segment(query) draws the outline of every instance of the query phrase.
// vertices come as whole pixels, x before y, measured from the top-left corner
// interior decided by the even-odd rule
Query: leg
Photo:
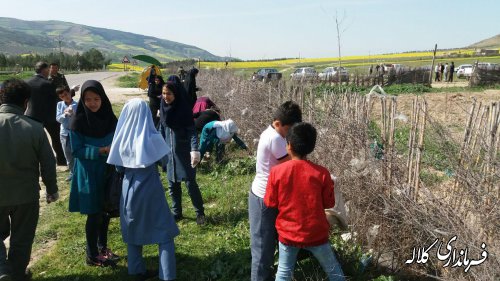
[[[319,246],[306,248],[312,252],[321,265],[326,274],[327,274],[330,281],[344,281],[345,279],[343,272],[341,268],[340,264],[336,258],[330,245],[328,241],[327,243]],[[280,253],[281,256],[281,250]]]
[[[50,136],[52,145],[52,147],[56,155],[57,164],[60,165],[66,165],[66,160],[64,157],[64,153],[61,145],[60,138],[60,124],[56,122],[54,123],[46,124],[45,127]]]
[[[160,280],[172,280],[176,279],[176,266],[175,251],[174,240],[167,241],[169,242],[159,244],[159,261],[160,259],[159,276]]]
[[[198,216],[203,215],[204,215],[204,211],[203,202],[202,196],[198,185],[195,178],[193,179],[185,182],[188,190],[188,193],[190,197],[196,213]]]
[[[222,161],[223,157],[224,157],[225,147],[224,143],[217,141],[215,145],[216,145],[216,161],[218,162]]]
[[[182,183],[178,182],[169,181],[169,192],[171,196],[172,200],[172,207],[171,209],[174,216],[182,216],[182,195],[181,184]]]
[[[67,180],[70,180],[72,177],[73,173],[74,159],[72,155],[69,138],[69,136],[66,136],[60,135],[61,146],[62,146],[65,158],[66,158],[66,162],[68,166],[69,170],[69,175]]]
[[[272,268],[274,261],[274,255],[276,247],[277,233],[275,227],[275,222],[277,214],[277,210],[268,208],[263,204],[263,199],[250,192],[249,197],[249,217],[250,227],[251,249],[252,260],[251,267],[251,280],[256,281],[269,280],[272,276]]]
[[[99,249],[103,249],[107,248],[107,238],[109,226],[110,218],[107,214],[101,212],[100,216],[101,216],[98,234],[98,247]]]
[[[86,238],[86,249],[87,257],[91,258],[95,258],[99,255],[97,243],[98,243],[98,236],[100,221],[98,221],[102,219],[99,213],[97,214],[91,214],[87,215],[86,228],[85,226]]]
[[[144,262],[142,254],[143,246],[141,245],[137,245],[127,244],[128,257],[127,261],[128,267],[128,274],[132,275],[141,274],[146,272],[146,268]]]
[[[10,234],[10,218],[9,220],[10,212],[10,207],[0,207],[0,276],[4,274],[10,274],[11,270],[10,265],[7,259],[7,251],[5,246],[4,241]]]
[[[275,281],[287,281],[292,279],[292,277],[296,261],[297,255],[300,249],[292,246],[288,246],[283,244],[279,241],[279,261],[278,268]]]
[[[34,238],[39,215],[39,203],[37,200],[36,202],[15,206],[12,211],[10,218],[11,218],[11,230],[10,247],[8,257],[9,262],[12,267],[12,275],[14,279],[20,279],[24,278],[26,270],[30,260],[31,250]]]

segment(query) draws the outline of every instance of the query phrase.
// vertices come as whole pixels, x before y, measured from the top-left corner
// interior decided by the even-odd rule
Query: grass
[[[231,144],[227,149],[230,159],[220,164],[216,164],[210,161],[202,163],[197,174],[197,178],[205,204],[208,225],[201,227],[195,223],[195,213],[185,188],[183,186],[183,203],[185,219],[178,223],[181,233],[175,240],[178,280],[249,280],[251,264],[247,198],[249,188],[255,174],[255,160]],[[89,267],[85,265],[85,237],[84,230],[86,217],[77,213],[68,213],[69,185],[64,179],[68,172],[59,172],[58,177],[61,199],[53,204],[43,207],[38,227],[34,246],[36,261],[31,269],[36,280],[53,281],[79,280],[98,281],[130,280],[127,273],[126,258],[120,260],[116,269]],[[343,241],[337,236],[332,236],[332,244],[341,249],[340,256],[345,262],[346,273],[351,273],[355,276],[368,276],[356,274],[358,257],[362,256],[360,247]],[[325,276],[315,259],[307,259],[299,262],[294,274],[301,280],[322,280]],[[126,247],[121,238],[118,219],[112,219],[108,239],[109,247],[122,256],[126,257]],[[150,245],[143,248],[147,269],[156,269],[158,265],[157,245]],[[165,173],[161,174],[163,184],[167,188]],[[114,112],[118,113],[121,105],[114,105]],[[166,188],[165,195],[171,206],[171,201]],[[370,276],[380,275],[373,271]],[[357,278],[353,280],[367,280]]]
[[[32,71],[26,71],[16,74],[0,74],[0,82],[12,78],[22,79],[25,80],[31,78],[34,74],[34,72]]]
[[[138,88],[139,86],[139,79],[140,81],[139,73],[134,72],[126,75],[122,76],[118,78],[118,85],[119,87],[128,88]]]

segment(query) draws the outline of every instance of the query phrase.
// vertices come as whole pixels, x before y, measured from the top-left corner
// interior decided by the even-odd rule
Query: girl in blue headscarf
[[[160,115],[160,130],[170,148],[170,152],[169,160],[166,167],[169,184],[170,194],[172,198],[172,209],[175,219],[179,220],[183,218],[181,199],[182,194],[181,187],[181,182],[185,180],[188,192],[197,215],[196,222],[200,225],[205,224],[205,216],[204,212],[203,201],[199,187],[196,181],[196,171],[194,167],[200,162],[200,152],[198,151],[197,136],[194,124],[192,110],[187,100],[187,95],[178,77],[171,75],[163,88]]]
[[[157,274],[146,271],[142,255],[143,245],[152,244],[158,244],[160,261],[159,276],[161,280],[172,280],[176,278],[174,238],[180,233],[172,215],[165,197],[164,191],[156,164],[161,161],[166,162],[169,149],[163,138],[154,126],[153,120],[150,111],[146,102],[137,98],[129,101],[124,107],[120,115],[107,162],[114,165],[124,172],[122,191],[120,203],[120,221],[122,236],[128,250],[128,271],[130,275],[135,275],[137,280],[145,280]]]

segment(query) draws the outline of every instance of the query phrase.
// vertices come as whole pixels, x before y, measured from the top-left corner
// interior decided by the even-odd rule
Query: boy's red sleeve
[[[323,191],[323,203],[324,209],[334,208],[335,204],[334,185],[333,181],[328,173],[326,173],[324,182]]]
[[[265,195],[264,198],[264,203],[267,207],[272,208],[277,208],[278,206],[278,197],[277,186],[274,181],[274,169],[272,169],[268,178]]]

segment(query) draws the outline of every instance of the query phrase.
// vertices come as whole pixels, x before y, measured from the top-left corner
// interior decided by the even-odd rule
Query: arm
[[[50,145],[46,135],[44,131],[42,131],[42,136],[39,144],[40,146],[39,154],[39,158],[40,170],[43,183],[46,187],[46,191],[47,195],[52,195],[58,192],[56,170],[56,161]]]
[[[323,193],[322,191],[323,199],[323,205],[324,209],[327,209],[332,208],[335,206],[334,185],[334,184],[330,176],[326,171],[324,175],[323,186]]]
[[[66,117],[65,113],[64,112],[62,104],[58,103],[57,106],[56,114],[56,118],[57,122],[62,123],[63,123]]]
[[[196,130],[194,126],[195,125],[186,128],[188,136],[190,136],[191,147],[191,151],[198,151],[198,142]]]
[[[233,139],[236,143],[237,144],[243,149],[248,149],[248,148],[244,142],[235,134],[233,135]]]
[[[100,154],[100,150],[102,150],[102,148],[94,146],[89,145],[85,143],[84,136],[76,132],[72,131],[70,131],[70,137],[71,147],[72,153],[75,158],[83,159],[96,160],[99,158]]]
[[[272,169],[269,176],[266,188],[266,190],[264,198],[264,204],[269,208],[278,208],[278,186],[275,182],[274,178],[274,169]]]
[[[200,155],[203,156],[207,150],[214,137],[216,137],[216,132],[213,128],[205,125],[202,131],[200,139],[200,143],[199,147]]]
[[[285,139],[281,137],[277,137],[272,140],[271,145],[271,154],[277,159],[279,164],[280,164],[289,160],[290,160],[290,157],[287,152],[286,147],[287,144]]]

